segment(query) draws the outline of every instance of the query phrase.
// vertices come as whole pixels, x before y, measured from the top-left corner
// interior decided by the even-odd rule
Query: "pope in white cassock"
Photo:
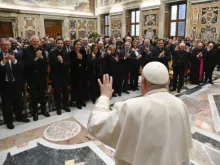
[[[88,129],[91,134],[107,145],[115,149],[115,153],[114,157],[116,161],[116,165],[179,165],[183,162],[189,160],[189,148],[191,148],[192,143],[189,118],[186,107],[182,101],[169,93],[167,89],[169,81],[169,75],[166,67],[162,64],[158,62],[150,62],[143,68],[141,86],[142,97],[134,98],[121,102],[116,102],[112,110],[109,109],[109,104],[112,93],[112,78],[107,75],[104,75],[103,80],[103,84],[99,81],[101,92],[101,96],[97,101],[94,109],[91,113],[88,123]]]

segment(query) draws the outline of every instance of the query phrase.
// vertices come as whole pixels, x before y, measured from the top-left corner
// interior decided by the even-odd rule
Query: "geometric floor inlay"
[[[55,123],[51,125],[47,128],[45,129],[44,133],[44,137],[49,140],[52,141],[62,141],[70,139],[77,135],[81,130],[81,126],[77,123],[72,121],[60,121],[62,122]]]

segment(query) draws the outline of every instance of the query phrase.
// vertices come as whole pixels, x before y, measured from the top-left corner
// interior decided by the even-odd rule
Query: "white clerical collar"
[[[161,92],[167,92],[169,91],[165,88],[162,88],[158,89],[152,90],[148,92],[143,96],[147,96],[150,95],[154,93]]]

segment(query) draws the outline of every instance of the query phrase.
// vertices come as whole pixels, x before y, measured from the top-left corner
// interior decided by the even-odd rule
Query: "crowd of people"
[[[184,78],[185,74],[189,75],[191,83],[196,84],[208,82],[212,84],[212,74],[214,69],[220,62],[220,42],[202,41],[198,39],[194,40],[190,38],[182,39],[178,38],[168,39],[160,39],[156,38],[152,40],[141,38],[140,39],[129,36],[123,38],[110,38],[107,36],[96,39],[87,37],[72,41],[68,38],[64,38],[58,37],[57,39],[46,37],[41,38],[33,35],[29,41],[23,40],[19,37],[17,39],[9,38],[2,38],[0,44],[0,91],[4,121],[8,129],[13,129],[13,111],[17,121],[26,122],[30,122],[22,112],[23,108],[22,96],[24,92],[24,86],[27,85],[30,99],[30,107],[34,121],[38,121],[38,104],[40,104],[41,113],[48,118],[50,115],[46,108],[46,93],[48,86],[48,82],[52,82],[51,85],[54,90],[54,98],[57,114],[61,115],[62,109],[68,112],[72,111],[68,108],[74,104],[79,110],[86,106],[87,101],[91,100],[94,104],[100,95],[100,91],[97,79],[102,79],[103,74],[108,74],[113,77],[113,88],[114,90],[113,97],[121,96],[124,93],[129,94],[129,90],[139,90],[138,85],[139,76],[142,68],[148,63],[154,61],[158,61],[165,65],[168,70],[173,70],[173,77],[171,74],[171,79],[170,90],[179,92],[184,84]]]

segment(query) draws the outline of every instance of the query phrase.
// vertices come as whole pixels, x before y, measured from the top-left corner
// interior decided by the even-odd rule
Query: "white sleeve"
[[[125,116],[126,108],[126,103],[124,102],[119,102],[115,104],[112,111],[109,111],[109,104],[110,100],[109,98],[105,96],[101,96],[97,101],[93,110],[90,115],[87,127],[88,127],[89,132],[99,140],[105,144],[113,148],[115,148],[118,141],[122,126],[123,126]]]

